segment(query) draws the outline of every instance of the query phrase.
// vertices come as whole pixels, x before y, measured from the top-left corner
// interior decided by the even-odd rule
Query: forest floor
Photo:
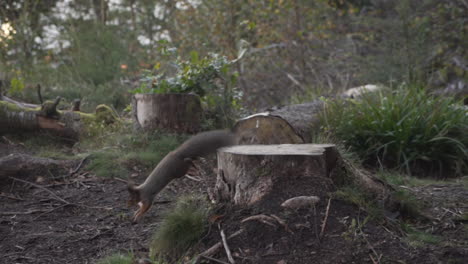
[[[307,263],[465,263],[468,258],[468,194],[466,176],[463,180],[432,183],[419,186],[404,187],[418,200],[424,204],[423,214],[428,218],[421,220],[402,220],[396,216],[378,220],[369,219],[364,211],[347,201],[332,199],[327,215],[328,197],[321,185],[312,179],[290,183],[288,190],[295,190],[295,195],[314,194],[322,198],[314,210],[305,210],[294,212],[285,212],[279,206],[288,194],[270,199],[271,203],[244,210],[233,208],[225,209],[225,213],[218,222],[228,236],[242,228],[243,233],[227,242],[237,263],[274,263],[278,264]],[[207,186],[213,186],[214,178],[205,179],[201,182],[186,178],[174,181],[158,196],[153,206],[140,223],[132,225],[131,218],[135,208],[128,208],[126,204],[127,197],[126,183],[120,180],[96,177],[92,172],[87,170],[85,164],[72,176],[51,175],[41,172],[14,176],[17,180],[9,178],[0,181],[0,263],[92,263],[115,252],[131,253],[137,258],[147,258],[152,235],[157,228],[165,212],[181,194],[194,193],[207,193]],[[0,158],[13,153],[35,153],[16,142],[0,142]],[[197,249],[201,251],[221,241],[217,224],[213,225],[209,232],[199,243]],[[241,224],[241,219],[258,214],[273,215],[285,221],[282,225],[278,222],[273,224],[251,221]],[[224,263],[229,263],[222,248],[213,258]],[[141,183],[147,175],[140,172],[133,180]],[[321,224],[328,214],[325,228],[320,238]],[[203,263],[215,263],[206,259],[202,259]]]

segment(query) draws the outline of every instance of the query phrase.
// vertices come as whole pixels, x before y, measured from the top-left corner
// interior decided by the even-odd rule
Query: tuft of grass
[[[109,256],[105,257],[101,259],[96,262],[98,264],[133,264],[133,256],[134,255],[130,254],[125,255],[120,253],[116,253]]]
[[[379,219],[383,217],[383,211],[381,207],[380,208],[375,199],[367,192],[356,186],[351,185],[347,185],[341,187],[333,194],[335,198],[348,202],[357,206],[361,209],[367,212],[369,216],[373,219]]]
[[[99,152],[94,152],[89,158],[90,162],[87,168],[92,171],[98,176],[108,178],[113,177],[117,177],[122,178],[128,175],[128,171],[123,165],[121,159],[121,154],[117,151],[101,151]]]
[[[407,236],[407,240],[408,244],[414,247],[423,247],[428,244],[436,245],[442,242],[442,238],[429,233],[417,230],[409,226],[404,226],[404,228],[408,235]]]
[[[422,87],[405,85],[392,92],[386,92],[374,93],[363,96],[360,100],[339,100],[328,102],[326,107],[321,116],[324,124],[325,132],[330,133],[342,140],[344,144],[356,152],[366,161],[394,168],[407,170],[408,174],[415,173],[423,174],[428,172],[446,177],[448,172],[454,175],[461,175],[468,170],[468,133],[468,109],[456,106],[459,102],[452,98],[433,97]]]
[[[154,235],[150,247],[151,256],[168,256],[174,258],[178,258],[191,246],[201,239],[208,225],[208,216],[211,209],[209,203],[203,197],[190,196],[179,198],[174,209],[169,212],[165,217],[161,225]]]
[[[416,218],[420,218],[422,217],[421,210],[423,206],[422,203],[417,200],[414,195],[412,195],[406,190],[400,189],[394,193],[395,195],[395,199],[398,200],[400,206],[399,210],[403,217]]]
[[[391,184],[397,188],[399,187],[397,186],[410,186],[408,187],[423,186],[433,184],[439,184],[441,183],[446,184],[449,182],[445,181],[438,180],[432,179],[427,179],[423,178],[411,177],[410,176],[397,171],[393,171],[384,170],[377,172],[376,176],[388,183]]]

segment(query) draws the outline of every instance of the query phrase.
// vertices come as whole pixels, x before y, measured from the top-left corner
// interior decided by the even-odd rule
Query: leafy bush
[[[166,215],[161,225],[154,235],[150,248],[152,256],[161,255],[169,256],[175,258],[179,257],[182,253],[199,240],[205,231],[208,223],[207,221],[210,210],[210,207],[207,201],[201,197],[191,197],[189,196],[179,199],[174,209]]]
[[[200,59],[197,52],[193,51],[191,54],[191,60],[187,61],[177,58],[173,64],[169,64],[176,70],[172,75],[170,69],[157,63],[154,68],[154,72],[147,70],[141,80],[140,87],[132,91],[135,93],[192,93],[199,95],[207,112],[206,118],[208,123],[215,127],[226,127],[232,124],[235,119],[236,111],[240,110],[240,94],[234,86],[237,79],[237,73],[231,73],[230,66],[232,62],[227,60],[227,58],[213,53]]]
[[[366,95],[362,100],[354,101],[355,100],[329,102],[322,116],[325,126],[325,132],[333,134],[367,161],[376,164],[380,164],[401,169],[406,169],[408,173],[419,174],[430,172],[440,176],[445,173],[460,175],[463,171],[467,171],[468,119],[468,113],[466,109],[459,105],[452,98],[435,98],[428,94],[426,90],[415,86],[404,86],[391,93],[381,93]]]

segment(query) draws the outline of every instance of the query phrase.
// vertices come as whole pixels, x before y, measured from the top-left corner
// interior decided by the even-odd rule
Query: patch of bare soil
[[[136,256],[147,256],[149,242],[165,211],[181,192],[201,192],[202,184],[188,179],[172,182],[158,197],[153,206],[140,223],[136,224],[131,223],[132,215],[135,208],[127,208],[126,203],[127,199],[126,182],[110,179],[100,179],[82,170],[71,177],[59,178],[56,174],[57,180],[50,180],[50,175],[27,175],[27,177],[16,177],[25,181],[17,181],[9,179],[0,182],[0,263],[94,263],[98,259],[116,252],[134,252]],[[142,181],[146,175],[141,175],[136,181]]]
[[[245,232],[227,242],[237,263],[462,263],[468,258],[468,247],[466,222],[454,220],[456,216],[466,212],[467,198],[466,189],[455,185],[422,187],[413,190],[416,196],[432,204],[429,212],[436,219],[450,219],[450,221],[427,221],[416,224],[425,231],[441,237],[442,241],[435,245],[410,246],[406,237],[394,222],[369,220],[365,213],[354,205],[338,200],[332,200],[327,215],[328,193],[332,188],[331,183],[322,182],[317,177],[278,184],[280,189],[274,191],[267,203],[262,203],[250,209],[224,208],[219,211],[221,215],[211,227],[209,233],[199,244],[198,249],[202,251],[221,241],[218,224],[228,236],[242,228]],[[140,223],[132,225],[131,220],[134,209],[126,206],[127,195],[125,183],[117,180],[97,178],[82,169],[72,176],[53,180],[47,175],[31,175],[21,178],[34,184],[11,180],[0,181],[0,263],[93,263],[98,259],[114,252],[133,252],[137,257],[147,258],[149,242],[164,213],[180,195],[188,193],[206,193],[206,185],[213,186],[214,178],[201,182],[185,178],[173,182],[157,198],[153,206]],[[315,209],[294,211],[285,210],[279,206],[285,199],[299,195],[318,195],[321,199]],[[267,223],[255,220],[240,223],[244,218],[261,213],[281,220]],[[212,258],[229,263],[222,247]],[[212,260],[201,258],[204,263],[217,263]],[[328,214],[323,234],[321,225]],[[146,175],[140,175],[136,181],[141,182]]]
[[[278,185],[287,190],[286,194],[277,189],[273,197],[266,198],[271,202],[267,204],[260,204],[249,210],[233,210],[221,225],[228,230],[227,235],[231,234],[242,228],[246,231],[229,241],[229,247],[240,263],[276,263],[280,264],[289,263],[463,263],[468,258],[466,228],[460,223],[446,228],[451,232],[433,233],[442,237],[442,241],[436,245],[428,245],[424,244],[416,247],[410,245],[407,238],[398,225],[387,220],[372,220],[367,218],[367,214],[355,206],[340,200],[331,200],[326,225],[322,234],[322,224],[326,216],[328,201],[324,192],[327,188],[325,183],[316,182],[312,179],[301,179],[293,183],[285,183]],[[315,209],[295,211],[286,211],[280,207],[281,202],[296,195],[317,195],[322,198]],[[258,214],[279,217],[287,226],[274,221],[267,223],[260,221],[250,221],[240,224],[247,217]],[[225,251],[221,250],[215,258],[228,263]],[[212,244],[221,239],[215,230],[210,236]],[[436,223],[426,223],[427,227],[438,228]],[[459,239],[458,243],[454,243],[454,239]]]

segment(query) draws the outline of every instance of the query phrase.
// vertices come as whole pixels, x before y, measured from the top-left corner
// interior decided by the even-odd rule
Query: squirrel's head
[[[129,192],[129,197],[128,204],[129,208],[131,206],[137,205],[140,207],[139,208],[134,214],[133,222],[138,222],[148,210],[151,206],[152,202],[141,198],[141,191],[131,182],[129,182],[127,188]]]

